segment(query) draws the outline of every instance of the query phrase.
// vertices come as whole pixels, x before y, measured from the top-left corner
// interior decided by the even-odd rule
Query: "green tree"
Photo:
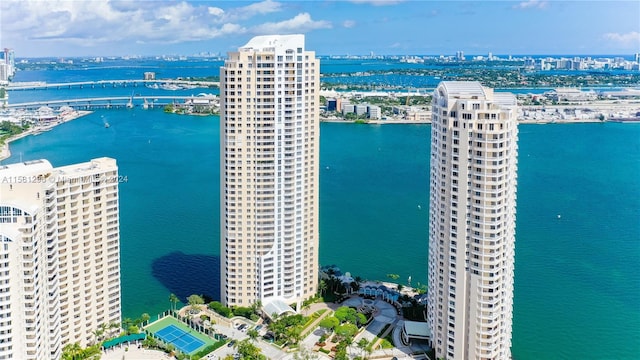
[[[246,339],[236,343],[234,346],[240,355],[242,360],[262,360],[267,358],[261,354],[261,349],[254,345]]]
[[[213,301],[208,304],[208,308],[217,313],[227,318],[232,316],[233,315],[232,311],[221,303],[217,301]]]
[[[176,311],[176,307],[178,302],[179,302],[179,298],[174,294],[172,292],[169,296],[169,300],[171,304],[171,310]]]
[[[152,349],[157,347],[158,345],[157,340],[151,336],[147,336],[143,342],[142,344],[146,347]]]
[[[342,306],[336,310],[334,316],[342,323],[348,322],[353,324],[357,324],[358,322],[358,318],[356,314],[358,314],[358,312],[354,309],[350,307],[344,306]]]
[[[247,335],[248,335],[250,340],[253,341],[255,341],[259,336],[259,335],[258,331],[254,328],[247,330]]]
[[[371,345],[367,339],[363,338],[362,338],[357,342],[357,346],[363,353],[363,359],[367,360],[367,356],[368,354],[369,356],[373,349],[372,349]]]
[[[91,346],[84,349],[77,343],[71,343],[73,344],[68,344],[63,347],[61,359],[64,360],[96,360],[100,359],[101,352],[97,345]]]
[[[279,317],[274,320],[268,325],[268,329],[274,334],[276,341],[291,341],[295,342],[295,338],[296,336],[294,328],[297,327],[301,328],[305,321],[304,317],[298,313],[294,315],[284,316]]]
[[[136,325],[129,325],[131,326],[127,327],[127,333],[130,334],[136,334],[140,332],[140,330],[138,326]]]
[[[346,324],[339,325],[336,329],[336,334],[344,338],[351,338],[356,334],[358,329],[356,325],[349,323],[344,323]]]
[[[239,307],[234,307],[233,306],[232,311],[235,316],[241,316],[250,319],[251,317],[254,313],[253,309],[249,307],[243,307],[237,306]]]
[[[102,339],[104,335],[105,330],[101,327],[97,327],[99,328],[95,330],[91,333],[94,335],[94,343],[99,343]]]
[[[127,329],[131,326],[134,325],[134,321],[130,318],[124,318],[122,321],[122,327],[123,329]]]
[[[194,294],[190,295],[187,299],[188,303],[191,308],[191,312],[196,312],[200,310],[199,305],[204,304],[204,300],[202,296]]]
[[[150,319],[150,315],[147,313],[143,313],[141,316],[141,324],[143,324],[147,323]]]
[[[327,282],[323,279],[324,280],[320,280],[318,284],[318,289],[321,295],[324,295],[327,289]]]
[[[340,323],[340,322],[336,317],[332,316],[328,316],[323,319],[319,322],[319,326],[325,329],[333,331]]]
[[[74,343],[68,344],[63,347],[61,360],[73,360],[78,359],[82,351],[82,349],[78,342]]]
[[[290,326],[286,328],[285,333],[286,339],[289,344],[298,344],[298,343],[301,339],[302,330],[302,326],[300,325],[296,325],[294,326]]]
[[[260,315],[260,312],[263,306],[262,307],[262,303],[260,300],[256,300],[250,307],[253,313],[257,315]]]

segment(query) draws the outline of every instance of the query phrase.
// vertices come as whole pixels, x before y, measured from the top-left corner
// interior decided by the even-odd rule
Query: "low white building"
[[[355,107],[354,111],[356,114],[357,115],[363,115],[367,113],[367,108],[368,108],[366,104],[357,104],[359,105],[355,105]]]
[[[370,105],[369,107],[368,105],[368,115],[370,119],[380,119],[381,117],[381,108],[378,106],[374,105]]]
[[[355,112],[355,104],[343,103],[341,108],[342,114],[353,113]]]
[[[557,88],[547,93],[546,96],[552,100],[557,101],[565,101],[576,102],[596,100],[597,98],[597,94],[594,90],[586,91],[582,91],[577,88]]]

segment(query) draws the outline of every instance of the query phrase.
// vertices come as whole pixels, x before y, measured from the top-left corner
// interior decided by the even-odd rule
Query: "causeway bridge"
[[[114,97],[105,97],[83,98],[56,100],[49,100],[19,103],[7,104],[5,108],[14,109],[36,110],[43,106],[52,107],[70,106],[76,109],[82,109],[136,107],[140,107],[151,108],[155,106],[163,106],[168,104],[191,105],[198,105],[207,106],[219,104],[219,98],[216,96],[116,96]]]
[[[122,80],[109,80],[87,81],[78,82],[56,83],[36,82],[10,83],[6,90],[10,91],[27,90],[50,89],[92,88],[100,87],[104,88],[111,87],[134,87],[143,86],[151,84],[155,84],[182,85],[204,87],[219,87],[220,82],[210,81],[168,80],[155,79],[157,80],[139,80],[126,79]]]

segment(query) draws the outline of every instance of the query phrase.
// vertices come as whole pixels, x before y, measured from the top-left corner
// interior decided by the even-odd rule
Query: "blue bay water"
[[[640,124],[576,124],[520,125],[520,142],[513,355],[515,360],[554,359],[637,359],[640,348],[640,277],[637,268],[640,258]],[[30,136],[11,144],[13,157],[1,163],[47,158],[56,166],[86,161],[93,157],[108,156],[117,158],[121,173],[128,181],[120,185],[123,311],[125,317],[137,317],[143,312],[156,313],[169,308],[168,295],[171,291],[182,298],[200,292],[218,299],[219,277],[219,118],[169,115],[159,110],[100,110],[37,136]],[[398,273],[404,281],[411,275],[413,285],[426,283],[428,220],[429,125],[365,125],[322,123],[321,128],[320,219],[320,263],[333,264],[364,278],[385,280],[388,273]],[[218,63],[135,63],[116,62],[97,69],[20,71],[15,81],[79,81],[109,79],[142,78],[142,72],[161,68],[166,77],[216,75]],[[213,89],[193,89],[174,92],[143,88],[84,89],[10,92],[11,102],[113,95],[126,96],[137,90],[146,95],[189,95]],[[395,64],[330,61],[323,63],[323,71],[360,71],[395,68]],[[105,120],[112,125],[104,129]]]
[[[603,124],[527,125],[520,126],[520,144],[513,359],[574,358],[635,359],[640,351],[640,276],[636,270],[640,259],[640,125],[607,123]],[[12,144],[13,157],[3,162],[47,158],[56,166],[85,161],[93,157],[110,156],[118,159],[121,174],[129,180],[120,186],[123,312],[126,317],[136,317],[143,312],[156,313],[169,307],[168,295],[171,291],[183,298],[193,293],[203,293],[218,298],[219,278],[219,161],[218,118],[168,115],[156,110],[103,110],[59,126],[45,134],[24,138]],[[412,275],[413,283],[426,283],[428,216],[428,157],[430,127],[425,125],[365,125],[325,123],[321,125],[321,169],[320,256],[322,264],[334,264],[363,278],[384,280],[387,273],[398,273],[403,280]],[[106,117],[112,126],[107,129],[101,124]]]

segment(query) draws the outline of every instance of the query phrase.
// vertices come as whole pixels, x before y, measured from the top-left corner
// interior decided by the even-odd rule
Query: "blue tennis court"
[[[183,330],[172,324],[168,326],[156,332],[155,331],[155,336],[167,343],[171,343],[176,346],[177,349],[186,354],[189,354],[193,352],[204,344],[204,342],[198,339],[185,330]]]

